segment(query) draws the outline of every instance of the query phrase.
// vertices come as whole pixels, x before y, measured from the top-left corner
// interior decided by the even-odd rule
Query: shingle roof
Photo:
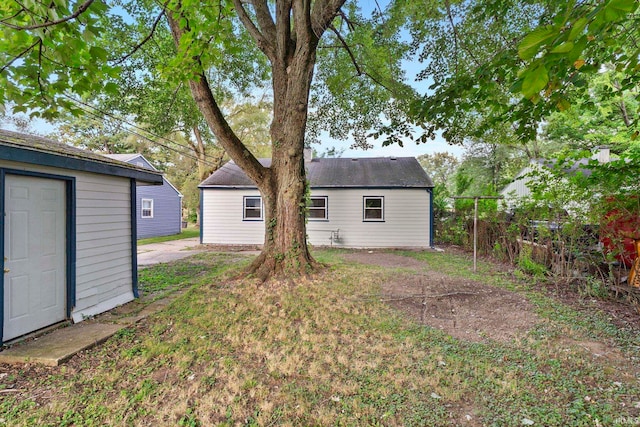
[[[162,174],[148,169],[144,169],[128,163],[106,157],[102,155],[67,145],[57,141],[39,136],[9,131],[0,129],[0,159],[19,161],[34,164],[44,164],[51,161],[60,167],[76,170],[84,170],[92,172],[130,177],[154,183],[162,183]]]
[[[125,153],[123,154],[104,154],[104,156],[117,160],[124,162],[128,162],[142,155],[135,153]]]
[[[594,160],[593,156],[592,158],[585,158],[579,159],[575,161],[569,166],[563,165],[562,172],[570,176],[573,176],[579,173],[586,177],[589,177],[593,171],[587,167],[590,161]],[[550,169],[555,168],[558,163],[558,159],[535,159],[531,162]]]
[[[412,157],[381,157],[379,158],[317,158],[305,164],[311,188],[433,188],[433,183],[416,159]],[[199,187],[252,188],[257,187],[234,162],[230,161],[201,183]],[[261,164],[268,167],[271,163],[270,159],[260,159]]]
[[[118,154],[105,154],[105,156],[113,159],[126,162],[134,165],[134,160],[139,159],[143,159],[146,163],[142,166],[138,166],[149,170],[158,171],[142,154],[138,153],[122,153]],[[183,197],[183,194],[163,175],[163,181],[175,190],[179,197]]]

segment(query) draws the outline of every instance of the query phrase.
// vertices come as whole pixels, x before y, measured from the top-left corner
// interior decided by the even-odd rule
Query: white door
[[[66,316],[66,200],[65,182],[60,180],[8,174],[5,177],[5,210],[4,249],[5,258],[4,289],[4,316],[3,339],[5,341],[64,320]]]

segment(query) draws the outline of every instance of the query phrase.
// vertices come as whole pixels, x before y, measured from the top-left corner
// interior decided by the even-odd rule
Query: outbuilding
[[[0,210],[3,214],[0,220],[0,249],[3,274],[0,279],[1,343],[58,323],[71,320],[77,322],[128,302],[137,297],[136,228],[136,184],[162,184],[161,173],[114,160],[41,137],[0,130]]]
[[[433,183],[416,159],[412,157],[380,157],[376,158],[322,158],[308,159],[305,163],[306,173],[310,186],[307,230],[308,240],[312,245],[351,248],[427,248],[433,246]],[[265,229],[262,198],[256,186],[234,162],[230,161],[200,184],[201,194],[201,242],[205,244],[230,245],[258,245],[264,243]],[[262,159],[261,164],[270,166],[270,159]]]

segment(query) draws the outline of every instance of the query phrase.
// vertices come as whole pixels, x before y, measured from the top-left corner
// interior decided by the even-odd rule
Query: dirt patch
[[[399,267],[416,269],[416,274],[404,273],[382,284],[382,299],[418,322],[439,329],[456,338],[476,342],[484,341],[488,339],[506,342],[524,334],[539,321],[530,303],[519,294],[495,287],[468,280],[455,278],[436,272],[428,271],[425,263],[412,258],[384,252],[359,252],[344,255],[344,259],[361,263],[395,268]]]
[[[382,285],[383,300],[423,324],[439,329],[456,338],[476,342],[488,340],[509,341],[524,334],[539,320],[528,301],[518,294],[494,287],[471,281],[456,279],[430,272],[419,275],[403,275]]]

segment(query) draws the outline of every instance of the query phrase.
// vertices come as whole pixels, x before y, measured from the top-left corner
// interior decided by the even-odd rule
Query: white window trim
[[[385,205],[384,200],[384,196],[363,196],[363,222],[385,222],[385,215],[384,210]],[[370,199],[377,199],[381,200],[381,208],[366,208],[366,202]],[[381,211],[381,218],[367,218],[366,213],[367,209],[376,209]]]
[[[324,199],[324,207],[320,208],[321,207],[313,207],[309,206],[308,209],[309,213],[312,210],[316,211],[320,211],[320,210],[324,211],[324,217],[320,218],[315,217],[317,218],[311,217],[310,213],[308,216],[308,220],[311,221],[328,221],[328,196],[312,196],[311,195],[310,200],[317,199]]]
[[[243,196],[243,209],[242,213],[243,221],[263,221],[263,213],[264,209],[261,196]],[[259,211],[260,209],[260,216],[258,217],[248,217],[246,216],[247,208],[254,209],[256,209],[256,207],[247,207],[247,200],[250,199],[258,199],[260,202]]]
[[[145,198],[141,199],[141,218],[147,219],[155,217],[154,216],[154,200],[152,199],[143,199]],[[145,202],[150,202],[150,209],[145,209],[144,206]],[[150,215],[145,215],[145,210],[150,210]]]

